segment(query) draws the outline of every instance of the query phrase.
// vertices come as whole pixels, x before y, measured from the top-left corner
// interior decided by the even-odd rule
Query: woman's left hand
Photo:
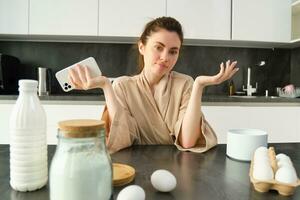
[[[231,64],[229,59],[226,63],[226,67],[224,67],[224,63],[222,62],[220,65],[220,72],[217,74],[213,76],[198,76],[195,80],[196,83],[200,85],[199,86],[203,87],[211,85],[216,85],[221,83],[231,78],[231,77],[240,69],[235,67],[237,63],[237,61],[231,62]]]

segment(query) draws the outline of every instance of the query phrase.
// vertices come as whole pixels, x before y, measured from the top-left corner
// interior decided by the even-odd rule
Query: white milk
[[[47,155],[46,128],[46,114],[37,96],[37,88],[38,82],[35,80],[19,80],[19,89],[20,93],[10,117],[10,184],[13,189],[20,191],[32,191],[40,188],[46,185],[48,178]]]

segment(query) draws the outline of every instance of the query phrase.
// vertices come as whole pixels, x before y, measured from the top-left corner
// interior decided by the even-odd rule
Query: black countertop
[[[294,98],[276,97],[272,96],[268,97],[263,96],[247,97],[240,97],[236,96],[234,97],[230,96],[218,95],[206,95],[202,97],[202,101],[205,103],[216,103],[220,102],[227,103],[240,103],[238,102],[244,103],[242,102],[249,103],[299,103],[300,105],[300,98]],[[49,96],[42,96],[38,98],[43,101],[101,101],[105,101],[104,95],[51,95]],[[0,95],[0,101],[3,100],[8,100],[13,101],[17,99],[18,95]]]
[[[190,152],[182,152],[177,150],[175,146],[165,145],[149,145],[147,146],[134,146],[123,150],[112,155],[113,162],[118,162],[128,164],[132,166],[136,169],[136,175],[135,180],[130,184],[137,184],[144,188],[147,200],[170,200],[174,199],[181,200],[193,200],[197,199],[210,200],[244,200],[248,199],[267,200],[275,200],[300,199],[300,187],[297,188],[294,195],[287,197],[279,195],[276,191],[272,191],[265,193],[256,192],[250,182],[249,177],[249,169],[250,163],[237,161],[231,159],[226,156],[226,145],[220,145],[203,154],[198,154]],[[0,200],[49,200],[49,184],[41,189],[33,192],[17,192],[12,189],[9,184],[9,145],[0,145]],[[166,169],[172,172],[177,178],[177,186],[171,193],[165,193],[157,192],[152,186],[150,182],[150,177],[153,171],[158,169]],[[271,145],[275,147],[276,153],[284,153],[290,156],[299,175],[300,163],[300,143],[280,143]],[[50,163],[55,150],[55,146],[48,146],[48,158]],[[116,199],[118,193],[124,187],[115,187],[112,199]]]

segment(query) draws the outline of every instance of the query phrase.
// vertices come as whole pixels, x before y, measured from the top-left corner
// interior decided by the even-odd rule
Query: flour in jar
[[[109,159],[105,155],[98,152],[94,144],[88,145],[64,144],[59,147],[52,161],[50,172],[50,200],[81,200],[85,199],[92,200],[101,199],[105,200],[110,198],[112,191],[112,179],[111,164]]]

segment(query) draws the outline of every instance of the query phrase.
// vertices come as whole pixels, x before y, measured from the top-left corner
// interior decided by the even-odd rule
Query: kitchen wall
[[[291,51],[291,83],[292,83],[297,86],[299,87],[300,85],[300,48],[296,48]]]
[[[240,70],[233,79],[237,90],[240,90],[243,84],[246,84],[247,74],[247,67],[252,67],[252,85],[258,82],[259,93],[264,94],[265,89],[269,89],[269,94],[274,94],[274,88],[283,86],[291,82],[300,85],[299,81],[296,77],[300,75],[299,58],[300,48],[294,50],[286,49],[237,48],[227,47],[183,46],[179,60],[174,70],[190,75],[194,78],[199,75],[215,75],[219,70],[219,64],[229,59],[238,61],[238,66]],[[22,63],[23,72],[22,74],[23,78],[37,78],[37,67],[46,67],[51,68],[53,74],[61,69],[81,60],[89,56],[95,57],[104,75],[111,77],[115,77],[123,75],[132,75],[136,73],[137,59],[137,50],[135,45],[131,44],[116,44],[84,43],[26,42],[0,41],[0,53],[12,55],[18,57]],[[223,95],[227,94],[228,83],[224,83],[218,86],[211,86],[206,89],[205,94],[210,94]],[[52,84],[52,94],[64,94],[54,77]],[[100,90],[93,90],[86,92],[73,91],[72,94],[98,94]],[[255,64],[264,59],[267,64],[263,67],[256,67]]]

